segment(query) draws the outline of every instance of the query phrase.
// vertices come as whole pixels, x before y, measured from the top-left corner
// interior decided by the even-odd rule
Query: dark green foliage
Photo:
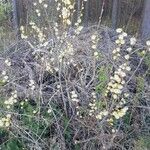
[[[28,150],[26,149],[25,149],[23,143],[17,139],[13,138],[11,139],[9,139],[8,142],[7,140],[5,144],[4,142],[0,148],[3,150]]]

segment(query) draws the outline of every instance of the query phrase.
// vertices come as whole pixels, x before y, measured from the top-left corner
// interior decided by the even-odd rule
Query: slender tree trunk
[[[17,7],[18,3],[17,5],[17,0],[12,0],[13,16],[13,25],[15,30],[18,30],[19,26],[19,22],[18,9],[17,11],[18,5]]]
[[[96,1],[97,9],[97,21],[98,23],[99,19],[101,12],[102,4],[102,0],[98,0]]]
[[[77,18],[81,17],[80,16],[81,6],[81,0],[77,0]]]
[[[20,36],[20,34],[19,29],[21,25],[26,25],[27,14],[26,5],[26,1],[24,0],[12,0],[13,15],[13,24],[14,28],[17,32],[17,35]]]
[[[143,39],[150,39],[150,0],[145,0],[144,3],[143,18],[141,29],[141,35]]]
[[[21,10],[21,24],[25,26],[27,22],[27,4],[30,2],[27,0],[20,0],[21,4],[20,2]]]
[[[75,12],[73,14],[72,21],[72,25],[74,25],[77,21],[80,16],[81,6],[81,0],[75,0],[76,4],[75,2]]]
[[[87,0],[85,3],[85,9],[84,18],[84,22],[85,26],[88,26],[89,18],[89,0]]]
[[[112,28],[115,28],[113,29],[117,28],[118,14],[118,8],[119,10],[118,6],[119,8],[118,4],[119,6],[119,1],[117,0],[113,0],[112,13]]]

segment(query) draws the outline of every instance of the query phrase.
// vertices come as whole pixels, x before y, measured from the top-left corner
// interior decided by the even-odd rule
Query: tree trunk
[[[87,26],[88,26],[89,20],[89,0],[88,0],[85,2],[85,6],[84,19],[84,25]]]
[[[119,7],[118,9],[119,5],[118,7],[119,3],[119,1],[117,0],[113,0],[112,13],[112,28],[116,29],[117,28],[118,18],[118,13]]]
[[[97,8],[97,20],[96,20],[98,23],[100,15],[101,14],[102,2],[101,0],[97,0],[96,2]]]
[[[79,0],[77,0],[77,20],[80,16],[81,6],[81,1]]]
[[[17,1],[18,0],[12,0],[13,16],[13,25],[15,30],[18,30],[19,26],[19,22],[18,9],[17,11],[18,7],[17,4],[18,6]]]
[[[26,25],[27,14],[26,5],[26,1],[24,0],[12,0],[13,15],[13,22],[14,28],[17,32],[18,37],[20,34],[19,29],[21,25],[25,25],[24,26]]]
[[[143,18],[141,29],[141,34],[142,38],[148,40],[146,39],[150,39],[150,0],[145,0],[144,3]]]

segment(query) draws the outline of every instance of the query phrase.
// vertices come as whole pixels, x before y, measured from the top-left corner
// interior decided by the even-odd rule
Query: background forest
[[[5,150],[150,150],[150,47],[150,0],[0,0],[0,149]]]

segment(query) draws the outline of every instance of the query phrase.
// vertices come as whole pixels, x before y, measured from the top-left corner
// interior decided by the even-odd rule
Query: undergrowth
[[[73,25],[71,19],[74,12],[75,3],[69,0],[55,1],[56,8],[58,11],[58,18],[49,24],[36,23],[36,20],[42,20],[48,7],[50,4],[43,0],[32,3],[37,17],[30,21],[28,25],[20,27],[20,35],[21,39],[10,45],[0,54],[0,89],[1,93],[0,106],[0,143],[1,149],[8,150],[20,150],[25,149],[46,150],[50,149],[55,150],[97,150],[102,149],[113,150],[150,149],[149,136],[149,129],[150,117],[149,113],[150,97],[150,90],[149,86],[150,80],[150,57],[149,53],[150,49],[150,41],[144,43],[134,37],[127,34],[120,27],[116,31],[101,25],[101,16],[98,25],[87,27],[82,26],[83,12],[86,0],[83,1],[80,14]]]

